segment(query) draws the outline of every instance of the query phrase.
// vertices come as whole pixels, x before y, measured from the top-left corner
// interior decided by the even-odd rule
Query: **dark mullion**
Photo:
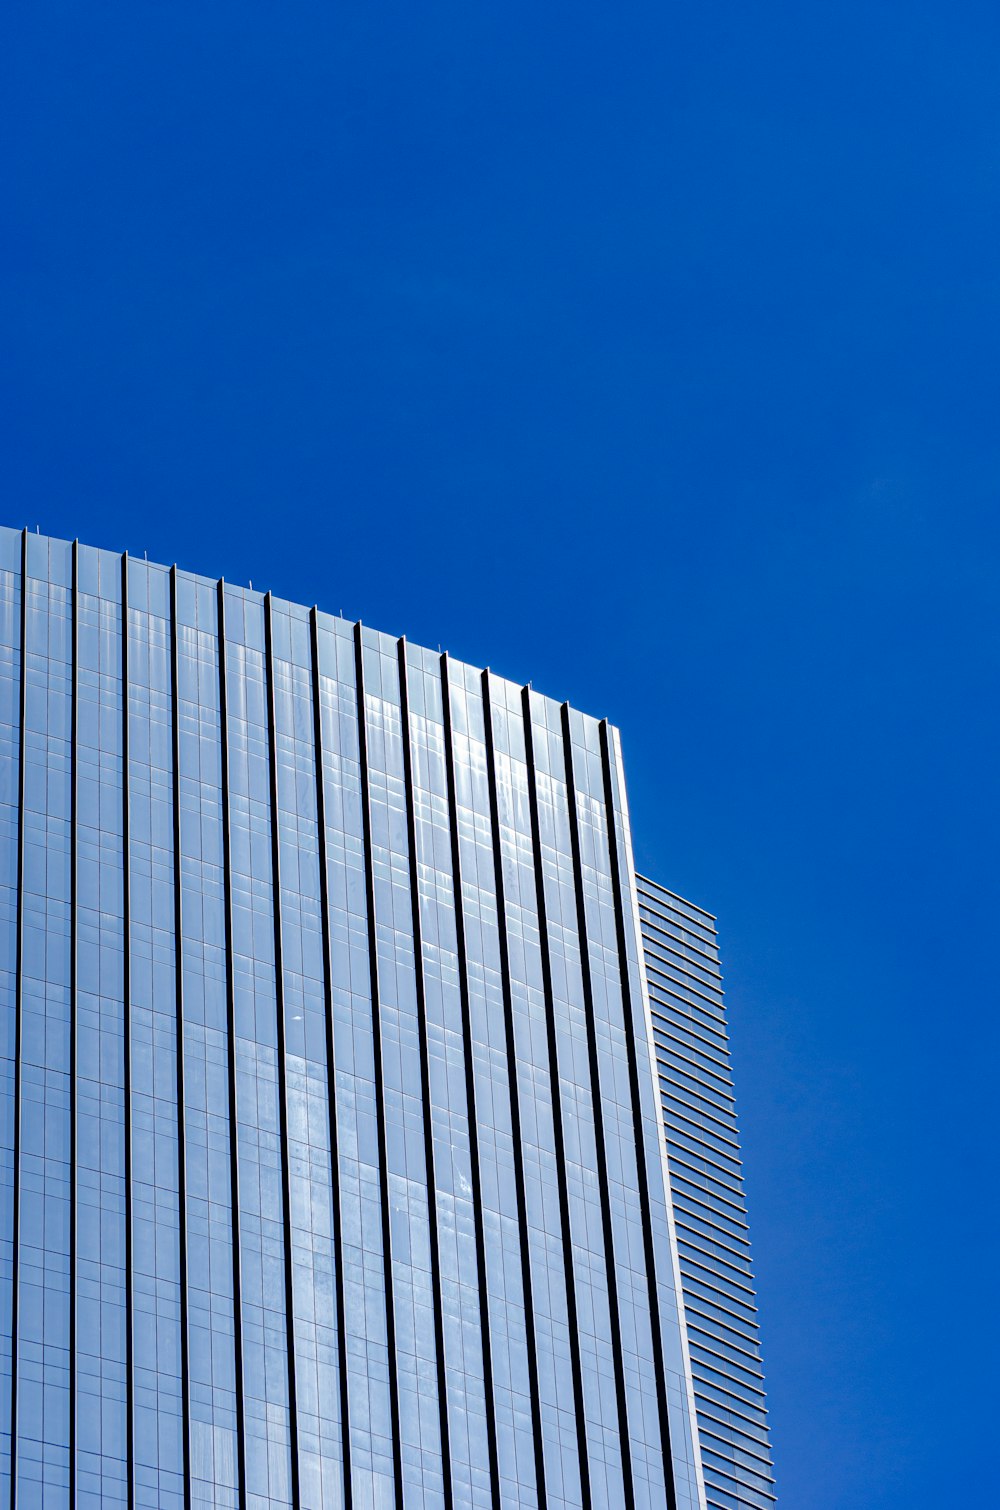
[[[615,818],[614,786],[611,767],[609,729],[606,720],[601,722],[600,731],[607,828],[623,1006],[628,1068],[640,1189],[650,1191],[650,1180],[646,1157],[637,1051],[634,1029],[634,1010],[628,966],[627,938],[618,841]],[[642,1225],[664,1470],[669,1510],[676,1510],[676,1494],[670,1438],[667,1386],[664,1364],[662,1332],[656,1274],[656,1258],[649,1199],[641,1202]]]
[[[583,1504],[591,1503],[590,1469],[588,1452],[575,1278],[572,1251],[572,1233],[562,1115],[558,1052],[541,841],[530,695],[530,689],[525,686],[522,690],[522,707],[526,752],[529,804],[547,1031],[550,1079],[552,1094],[555,1155],[563,1235],[563,1247],[571,1362],[576,1403],[576,1423]]]
[[[174,565],[170,573],[173,861],[176,1049],[178,1231],[182,1416],[182,1455],[185,1510],[191,1505],[190,1401],[188,1314],[188,1259],[186,1193],[187,1183],[183,944],[181,825],[179,650],[177,589],[177,569]]]
[[[299,1463],[296,1378],[290,1174],[290,1157],[288,1139],[288,1114],[280,861],[278,766],[272,618],[272,597],[269,592],[264,599],[265,657],[270,788],[272,868],[272,901],[277,1041],[277,1075],[284,1242],[285,1306],[292,1505],[300,1504],[300,1470]]]
[[[635,1501],[618,1289],[600,1074],[600,1061],[597,1043],[591,967],[572,748],[570,712],[568,702],[561,705],[568,810],[579,941],[595,1134],[609,1304],[625,1505],[633,1508]]]
[[[330,911],[326,822],[325,781],[319,646],[318,614],[315,606],[310,613],[312,675],[320,901],[322,920],[328,1103],[332,1196],[332,1243],[335,1260],[335,1300],[337,1320],[344,1492],[344,1510],[352,1510],[353,1486],[351,1473],[350,1402],[343,1265],[343,1236],[340,1187],[339,1136],[336,1101],[335,1024],[334,1020],[332,942]]]
[[[363,841],[365,864],[370,979],[378,1145],[379,1149],[387,1344],[396,1508],[403,1510],[402,1464],[391,1243],[391,1213],[388,1183],[387,1147],[378,961],[367,733],[365,701],[362,625],[355,624],[355,662]]]
[[[77,1024],[78,1008],[78,809],[79,647],[79,542],[74,540],[72,550],[71,631],[70,796],[70,1032],[69,1039],[70,1075],[70,1197],[69,1268],[70,1280],[69,1303],[69,1502],[72,1507],[76,1502],[77,1382],[77,1278],[78,1180],[77,1094],[78,1046]]]
[[[445,1355],[444,1329],[431,1098],[430,1065],[423,963],[419,887],[419,871],[416,848],[415,808],[409,715],[405,639],[397,641],[407,828],[416,997],[420,1062],[432,1286],[438,1381],[439,1411],[445,1507],[450,1510],[453,1500],[447,1396],[447,1363]]]
[[[523,1148],[517,1066],[517,1053],[510,972],[507,923],[489,673],[483,671],[482,681],[495,888],[500,949],[501,973],[516,1194],[521,1254],[521,1275],[524,1300],[526,1339],[538,1502],[541,1507],[546,1504],[544,1452],[538,1373],[526,1188],[522,1156]]]
[[[131,1067],[132,1062],[131,997],[130,806],[129,747],[128,556],[123,552],[121,560],[121,619],[122,751],[123,955],[123,1068],[125,1199],[126,1397],[127,1501],[130,1510],[135,1498],[134,1352],[133,1231]]]
[[[234,1333],[234,1355],[236,1395],[238,1503],[244,1507],[247,1493],[242,1328],[242,1303],[236,1060],[236,1029],[230,817],[227,678],[224,581],[220,578],[217,585],[217,627],[219,672],[223,870],[226,955],[227,1028],[232,1255],[233,1259]]]
[[[447,653],[441,655],[443,720],[456,931],[468,1113],[469,1139],[481,1329],[488,1453],[490,1461],[493,1510],[500,1510],[501,1501],[491,1334],[479,1146],[473,1039],[464,911],[448,661]]]
[[[20,1135],[22,1089],[22,1057],[24,892],[26,721],[27,658],[28,544],[28,531],[23,529],[21,539],[21,569],[18,799],[15,1003],[12,1252],[11,1374],[10,1495],[11,1510],[16,1506],[17,1481],[17,1402],[19,1319]]]

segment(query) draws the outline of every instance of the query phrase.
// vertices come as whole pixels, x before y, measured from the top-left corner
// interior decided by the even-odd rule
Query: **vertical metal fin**
[[[15,1004],[12,1253],[10,1502],[12,1510],[16,1504],[18,1455],[18,1390],[20,1181],[20,1132],[22,1089],[23,948],[24,920],[25,775],[26,732],[28,556],[27,533],[26,528],[21,535],[21,575],[18,799]]]
[[[133,1293],[133,1228],[131,1075],[132,1053],[131,1010],[131,911],[130,888],[131,867],[130,842],[128,597],[128,555],[123,552],[121,560],[121,611],[122,757],[123,949],[123,999],[124,1021],[123,1052],[125,1212],[126,1386],[127,1504],[131,1510],[135,1499],[134,1300]]]
[[[176,1049],[178,1232],[182,1414],[182,1451],[184,1504],[187,1510],[191,1502],[190,1404],[188,1305],[186,1110],[184,1032],[183,915],[181,847],[179,648],[177,593],[177,565],[170,569],[170,591],[173,857],[175,996],[176,1014]]]
[[[71,625],[71,694],[70,853],[70,1086],[69,1090],[70,1118],[69,1346],[69,1505],[76,1504],[77,1388],[76,1367],[77,1313],[78,1142],[77,1129],[78,1040],[77,1035],[78,1007],[78,870],[79,770],[78,747],[79,708],[79,543],[74,539],[72,553]]]

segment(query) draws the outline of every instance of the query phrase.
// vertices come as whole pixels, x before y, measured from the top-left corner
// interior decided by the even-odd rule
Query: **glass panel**
[[[191,1474],[192,1505],[198,1510],[238,1505],[238,1404],[235,1357],[231,1151],[229,1116],[226,938],[224,902],[220,703],[216,600],[214,591],[183,591],[186,579],[179,576],[177,626],[182,933],[181,944],[184,1005],[185,1151],[187,1219]]]
[[[398,664],[395,642],[366,631],[364,645],[364,699],[368,759],[382,1054],[392,1234],[392,1265],[404,1496],[428,1507],[444,1503],[443,1476],[428,1197],[410,886]]]
[[[20,727],[21,539],[19,533],[4,528],[0,533],[0,1500],[10,1498],[11,1359],[13,1250],[14,1154],[18,843],[18,792],[20,757]]]
[[[71,664],[72,604],[65,559],[51,581],[47,540],[30,536],[27,593],[22,1006],[18,1338],[17,1492],[29,1502],[66,1502],[69,1490],[71,1142],[70,971]]]
[[[297,1418],[301,1504],[308,1510],[336,1510],[343,1502],[343,1454],[341,1442],[340,1385],[336,1307],[337,1257],[334,1251],[322,919],[320,898],[311,650],[308,620],[302,611],[277,603],[272,608],[272,656],[280,854],[281,912],[288,1159],[291,1217],[291,1246]]]
[[[619,1507],[629,1466],[639,1510],[665,1501],[656,1349],[660,1338],[679,1510],[700,1504],[691,1379],[704,1408],[715,1496],[737,1482],[767,1499],[760,1377],[714,932],[708,915],[676,898],[645,902],[656,1031],[646,982],[617,735],[537,695],[411,646],[403,685],[398,641],[253,594],[227,588],[221,637],[216,584],[140,562],[128,565],[128,698],[122,700],[121,558],[79,550],[75,681],[71,547],[28,537],[22,982],[16,982],[21,536],[0,530],[0,1080],[0,1493],[9,1492],[13,1212],[18,1191],[18,1490],[25,1504],[67,1502],[72,1384],[77,1404],[76,1502],[107,1506],[127,1500],[126,1299],[132,1294],[134,1503],[181,1508],[188,1450],[191,1504],[236,1510],[245,1466],[247,1507],[342,1510],[347,1444],[357,1510],[392,1510],[398,1491],[419,1506]],[[661,1119],[661,1088],[678,1165],[675,1226]],[[679,1307],[680,1252],[691,1290],[691,1366]],[[22,1055],[15,1087],[14,1032],[22,989]],[[125,1190],[126,1129],[132,1141],[132,1185]],[[357,645],[366,678],[358,710]],[[13,1108],[20,1087],[17,1171]],[[655,1257],[653,1315],[646,1263]]]
[[[355,1505],[367,1507],[392,1506],[395,1496],[386,1317],[385,1277],[367,912],[354,641],[351,627],[321,615],[318,628],[321,726],[335,1045],[335,1063],[345,1320],[347,1348],[352,1484]]]
[[[554,1506],[579,1506],[583,1504],[566,1280],[566,1264],[556,1152],[556,1132],[548,1047],[548,1032],[529,796],[529,782],[520,689],[491,676],[491,716],[516,1057],[516,1091],[520,1107],[522,1137],[521,1152],[527,1203],[527,1238],[529,1246],[547,1501]]]
[[[532,1378],[524,1288],[522,1244],[528,1240],[519,1211],[520,1146],[515,1146],[510,1079],[517,1072],[508,1055],[503,975],[508,966],[501,950],[482,679],[474,669],[450,661],[448,667],[458,837],[483,1227],[501,1502],[513,1508],[538,1504],[532,1409]]]
[[[587,1009],[584,997],[563,746],[558,708],[533,694],[529,697],[542,876],[547,920],[554,1028],[577,1302],[578,1331],[592,1502],[598,1506],[621,1506],[623,1478],[622,1449],[619,1437],[613,1327],[605,1251],[598,1165],[604,1151],[598,1147],[587,1041]]]
[[[279,1083],[267,694],[264,661],[264,613],[258,597],[225,589],[225,628],[233,960],[236,1029],[237,1123],[244,1402],[248,1510],[267,1510],[292,1504],[287,1340],[285,1306],[285,1243],[279,1103]]]
[[[129,563],[129,740],[130,940],[135,1502],[138,1506],[182,1507],[184,1470],[178,1148],[177,1014],[175,943],[172,641],[169,603],[164,602],[162,570],[134,561]],[[148,609],[132,606],[135,600],[157,605]]]
[[[124,931],[122,626],[119,583],[98,572],[98,593],[80,592],[78,607],[77,871],[76,1122],[77,1137],[76,1206],[77,1259],[76,1282],[77,1469],[79,1502],[96,1505],[126,1501],[127,1377],[125,1114],[127,1109],[125,1043],[128,984],[124,975]]]
[[[429,1105],[431,1124],[453,1500],[459,1508],[492,1504],[490,1450],[487,1428],[474,1185],[478,1185],[479,1171],[472,1168],[461,978],[457,934],[440,659],[429,653],[407,646],[406,665],[416,866],[429,1075]]]

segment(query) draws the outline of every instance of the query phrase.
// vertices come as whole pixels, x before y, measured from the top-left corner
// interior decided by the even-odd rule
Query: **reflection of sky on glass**
[[[2,120],[12,148],[3,219],[5,521],[234,577],[411,636],[612,718],[622,726],[639,866],[720,916],[781,1490],[791,1504],[914,1507],[984,1500],[981,1290],[987,1045],[984,939],[996,909],[992,595],[995,572],[995,178],[990,171],[997,26],[985,9],[869,7],[568,10],[386,7],[345,17],[317,4],[282,13],[225,4],[147,9],[79,22],[71,7],[19,14],[10,32]],[[950,1322],[926,1356],[927,1295],[945,1290]]]

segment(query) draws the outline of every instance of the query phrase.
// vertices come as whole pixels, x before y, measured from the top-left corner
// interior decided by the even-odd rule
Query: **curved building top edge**
[[[542,721],[556,730],[562,709],[568,702],[538,691],[530,681],[524,685],[489,668],[480,667],[444,651],[456,673],[481,677],[487,669],[495,696],[504,693],[508,701],[521,698],[526,687],[543,713]],[[221,579],[227,592],[263,610],[264,600],[270,595],[274,608],[295,618],[307,618],[313,610],[305,604],[223,578],[215,578],[176,566],[178,582],[216,590]],[[19,570],[22,536],[27,532],[29,542],[37,541],[37,549],[48,549],[50,557],[64,554],[68,586],[73,541],[0,523],[0,569]],[[442,652],[412,642],[405,636],[394,635],[363,623],[364,639],[373,647],[395,655],[401,637],[418,659],[438,665]],[[81,559],[89,558],[97,569],[106,564],[100,578],[107,580],[114,596],[123,553],[79,541]],[[611,722],[569,705],[574,717],[579,719],[578,736],[585,746],[596,749],[601,724]],[[333,632],[353,635],[356,621],[316,606],[319,625]],[[144,568],[152,576],[168,577],[173,567],[130,554],[128,558],[137,571]]]

